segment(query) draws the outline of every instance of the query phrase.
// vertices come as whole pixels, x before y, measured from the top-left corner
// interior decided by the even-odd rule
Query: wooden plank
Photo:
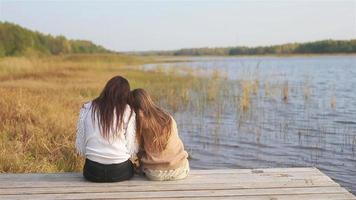
[[[193,173],[196,174],[208,174],[212,173],[215,174],[238,173],[244,173],[242,174],[249,173],[257,173],[261,172],[268,173],[285,173],[304,172],[319,172],[321,171],[314,167],[303,167],[297,168],[299,167],[293,167],[289,168],[266,168],[246,169],[223,169],[203,170],[194,170]]]
[[[166,185],[173,184],[171,185],[179,184],[194,185],[199,184],[214,183],[218,184],[231,183],[250,184],[257,183],[263,183],[265,184],[273,182],[280,183],[293,182],[293,181],[297,182],[299,181],[303,182],[307,185],[312,185],[319,182],[328,183],[334,183],[329,177],[323,176],[310,176],[306,178],[298,177],[283,177],[285,176],[277,177],[272,177],[264,176],[237,178],[234,177],[230,178],[212,178],[210,177],[201,179],[201,177],[191,176],[184,180],[163,182],[151,181],[141,178],[137,178],[133,180],[123,182],[115,183],[103,183],[99,185],[104,186],[114,185],[121,186],[131,186],[138,185],[136,186],[153,185]],[[83,176],[80,180],[64,180],[56,181],[55,179],[51,181],[42,181],[38,180],[22,182],[14,181],[8,181],[0,182],[0,188],[5,188],[28,187],[44,187],[49,186],[53,187],[66,186],[89,186],[95,184],[84,180]]]
[[[205,181],[208,179],[237,179],[241,180],[255,178],[271,177],[276,178],[286,177],[297,178],[305,178],[324,177],[328,177],[321,173],[311,172],[291,172],[289,173],[247,173],[225,174],[198,174],[192,173],[189,175],[190,179]],[[6,181],[13,182],[32,182],[36,181],[49,182],[72,181],[83,181],[83,175],[78,173],[74,173],[72,174],[48,174],[44,175],[40,174],[39,175],[33,174],[24,175],[18,176],[20,175],[15,175],[14,177],[10,176],[0,176],[0,184],[8,182]],[[136,177],[132,180],[143,180],[142,178]]]
[[[196,183],[187,184],[183,182],[151,182],[144,184],[131,184],[131,181],[128,181],[120,183],[100,183],[82,182],[87,184],[80,185],[74,184],[71,182],[63,183],[62,185],[47,183],[49,184],[32,183],[30,186],[29,184],[23,185],[19,185],[4,187],[0,190],[0,194],[25,193],[29,191],[37,191],[36,188],[43,189],[49,191],[54,188],[59,191],[67,189],[72,190],[76,190],[80,191],[82,189],[89,191],[90,188],[105,188],[105,190],[113,190],[120,191],[124,190],[128,191],[141,190],[151,190],[157,188],[163,188],[160,190],[169,190],[174,187],[177,190],[184,190],[185,188],[200,189],[204,189],[213,188],[217,189],[222,188],[276,188],[297,187],[328,186],[339,186],[337,183],[328,181],[327,182],[314,180],[314,181],[301,180],[273,181],[267,181],[259,182],[261,181],[243,182],[239,181],[238,183],[232,182],[227,182],[215,183],[208,182],[204,184],[194,184]]]
[[[32,180],[52,180],[56,177],[56,180],[64,179],[65,180],[74,179],[78,179],[82,178],[82,174],[78,173],[74,173],[69,175],[65,174],[56,174],[38,175],[32,174],[21,176],[0,176],[0,180],[2,181],[9,180],[17,180],[21,181]],[[305,176],[310,176],[308,175],[317,176],[325,176],[325,175],[321,173],[311,172],[291,172],[289,173],[239,173],[219,174],[213,174],[215,173],[207,174],[198,174],[190,173],[191,176],[200,177],[205,177],[209,176],[214,177],[220,177],[241,176],[275,176],[286,175]]]
[[[355,200],[356,198],[353,198],[351,194],[298,194],[294,195],[279,195],[257,196],[233,196],[211,197],[191,197],[188,199],[195,200]],[[187,198],[183,197],[181,198],[155,198],[155,200],[187,200]],[[143,199],[139,198],[135,200],[146,200],[148,199]]]
[[[280,173],[305,173],[309,172],[315,174],[322,174],[318,169],[314,168],[266,168],[262,169],[228,169],[206,170],[192,170],[189,175],[201,175],[206,174],[210,175],[215,174],[219,175],[222,174],[258,174],[263,173],[267,174]],[[0,180],[4,180],[8,178],[11,178],[12,180],[17,179],[30,179],[37,178],[41,179],[46,178],[67,178],[71,177],[75,178],[78,177],[82,177],[82,173],[19,173],[7,173],[5,174],[0,174]]]
[[[193,197],[185,198],[187,197],[173,198],[153,198],[156,200],[185,200],[189,199],[196,200],[247,200],[355,200],[356,198],[354,198],[349,194],[297,194],[295,195],[278,195],[256,196],[222,196],[216,197],[218,196],[210,197]],[[15,197],[6,197],[6,199],[13,200],[26,200],[33,199],[30,197],[19,197],[13,196]],[[49,198],[47,197],[39,197],[38,200],[53,199],[55,199],[51,197]],[[114,196],[103,198],[99,198],[102,199],[118,199],[118,198]],[[151,198],[134,198],[137,200],[146,200]],[[84,199],[93,199],[96,197],[91,197],[89,198],[81,198]],[[66,198],[69,199],[75,199],[73,198]],[[2,198],[0,197],[0,199],[4,199]],[[62,198],[58,198],[56,199],[60,199]]]
[[[103,186],[99,184],[94,186],[78,187],[41,187],[33,188],[29,187],[25,188],[6,188],[0,190],[0,195],[30,194],[34,194],[75,193],[85,193],[112,192],[123,192],[148,191],[152,192],[157,191],[184,191],[207,190],[226,190],[249,189],[276,189],[285,188],[326,187],[338,187],[338,184],[323,183],[319,183],[312,185],[308,185],[302,182],[297,183],[299,184],[291,183],[275,184],[272,182],[260,184],[240,184],[228,183],[222,184],[206,184],[186,185],[182,184],[178,185],[157,185],[135,186],[125,186],[127,187],[113,185],[108,187],[108,186],[103,187]]]
[[[181,188],[187,187],[196,188],[194,187],[201,188],[206,188],[213,187],[220,184],[222,188],[223,187],[229,188],[229,186],[241,188],[263,188],[268,186],[271,188],[276,188],[299,187],[304,187],[321,186],[325,187],[332,186],[340,186],[336,183],[332,183],[318,182],[308,184],[304,184],[302,180],[297,182],[280,182],[276,183],[272,182],[261,182],[239,183],[218,183],[214,184],[210,183],[204,184],[190,184],[188,185],[184,184],[180,184],[152,185],[149,183],[145,184],[154,187],[163,187],[170,188],[174,187],[178,190]],[[80,188],[91,187],[91,183],[85,186],[79,186],[70,184],[66,185],[64,184],[61,186],[53,185],[49,185],[45,187],[33,187],[28,185],[25,187],[15,187],[1,188],[0,191],[9,191],[18,189],[18,191],[22,190],[24,191],[39,188],[53,188],[51,187],[60,188]],[[101,184],[94,187],[104,187],[108,188],[113,187],[118,187],[129,188],[140,187],[142,191],[145,190],[144,185],[126,185],[128,186],[120,185],[116,186],[112,185]],[[195,186],[197,185],[204,185],[202,186]],[[133,189],[127,189],[130,190],[135,190]]]
[[[99,199],[108,198],[124,199],[151,198],[180,198],[187,197],[185,198],[198,197],[225,197],[238,196],[242,197],[249,196],[275,196],[284,195],[317,194],[321,195],[328,194],[347,194],[346,190],[340,187],[319,187],[313,188],[289,188],[267,189],[248,189],[226,190],[208,190],[186,191],[179,191],[181,192],[174,191],[152,192],[117,192],[95,193],[76,193],[54,194],[45,194],[23,195],[1,195],[0,198],[8,199],[12,198],[25,199],[80,199],[101,198]],[[351,198],[352,196],[346,197]]]
[[[268,179],[266,180],[275,179],[311,179],[332,180],[324,175],[307,174],[302,174],[298,175],[294,174],[255,174],[251,175],[247,174],[231,174],[223,176],[223,175],[212,174],[210,175],[189,175],[189,180],[193,180],[196,182],[205,182],[211,180],[217,180],[215,181],[222,180],[235,180],[237,179],[241,181],[246,180],[256,179],[263,180]],[[75,181],[80,182],[84,181],[82,174],[80,177],[70,178],[57,177],[39,178],[31,177],[33,178],[19,179],[10,179],[12,178],[2,179],[0,177],[0,185],[10,182],[24,183],[29,182],[35,182],[39,181],[44,182],[48,182]],[[141,182],[147,180],[144,178],[136,177],[130,180],[133,182],[138,181]]]
[[[263,168],[259,169],[225,169],[203,170],[193,170],[189,173],[192,175],[213,174],[245,174],[266,173],[298,173],[298,172],[302,173],[306,172],[317,173],[322,173],[316,168]],[[0,174],[0,180],[8,178],[16,179],[19,178],[23,179],[24,178],[33,178],[33,177],[37,178],[56,177],[60,178],[65,177],[65,178],[70,177],[82,177],[81,173],[3,173],[5,174]]]

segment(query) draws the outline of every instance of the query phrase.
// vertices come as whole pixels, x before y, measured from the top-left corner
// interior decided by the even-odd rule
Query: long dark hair
[[[92,110],[94,118],[93,121],[98,120],[101,130],[102,136],[106,139],[117,136],[119,130],[123,125],[123,117],[130,95],[130,86],[128,81],[123,77],[119,76],[115,76],[108,81],[105,86],[100,95],[92,101]],[[115,123],[114,120],[115,116],[116,118]],[[109,134],[112,133],[112,135]]]
[[[131,104],[135,111],[136,115],[136,130],[137,138],[139,142],[145,149],[149,149],[154,152],[158,152],[163,151],[166,147],[171,134],[172,128],[172,119],[170,115],[155,104],[148,93],[143,89],[139,89],[132,90],[131,95]]]

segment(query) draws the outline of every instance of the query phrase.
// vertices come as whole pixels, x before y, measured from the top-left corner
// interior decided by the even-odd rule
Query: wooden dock
[[[315,168],[270,168],[268,169],[258,169],[254,170],[248,169],[201,170],[192,170],[190,175],[186,180],[162,182],[149,181],[142,177],[135,177],[131,180],[117,183],[93,183],[85,181],[81,174],[75,173],[35,174],[0,174],[0,199],[24,199],[28,200],[37,199],[210,199],[259,200],[312,200],[331,199],[335,200],[342,199],[356,199],[356,197],[343,188],[317,169]]]

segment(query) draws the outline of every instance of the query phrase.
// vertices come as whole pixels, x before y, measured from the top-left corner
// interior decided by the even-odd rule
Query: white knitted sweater
[[[84,156],[90,160],[104,164],[108,164],[121,163],[125,161],[131,157],[135,156],[138,150],[138,145],[136,141],[136,136],[135,113],[131,111],[130,106],[127,105],[123,116],[123,127],[119,131],[119,133],[117,137],[109,139],[109,140],[102,137],[98,120],[93,121],[92,110],[91,102],[87,102],[89,103],[84,104],[80,111],[77,127],[76,144],[76,148],[79,153]],[[115,123],[115,118],[114,119],[114,125]]]

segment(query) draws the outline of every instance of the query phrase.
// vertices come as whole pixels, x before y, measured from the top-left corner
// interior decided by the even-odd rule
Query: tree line
[[[191,48],[169,51],[150,51],[140,52],[137,54],[146,55],[161,55],[184,56],[193,56],[214,55],[218,56],[241,55],[257,55],[280,54],[286,55],[291,54],[322,54],[345,53],[356,53],[356,39],[351,40],[324,40],[312,42],[302,43],[291,43],[279,45],[265,46],[251,47],[241,46],[235,47],[201,48]]]
[[[43,34],[39,32],[27,29],[15,24],[7,22],[0,22],[0,57],[7,56],[37,55],[56,55],[74,53],[106,53],[111,52],[101,46],[96,45],[89,41],[83,40],[70,40],[63,36],[55,36]]]

